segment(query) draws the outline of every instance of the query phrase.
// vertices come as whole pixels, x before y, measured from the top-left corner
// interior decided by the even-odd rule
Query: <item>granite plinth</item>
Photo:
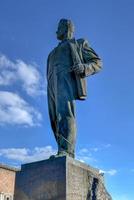
[[[78,161],[73,159],[69,157],[64,156],[60,157],[41,161],[22,165],[21,171],[18,171],[16,175],[15,196],[15,200],[112,200],[110,196],[107,192],[104,185],[104,179],[102,175],[101,176],[98,170]]]

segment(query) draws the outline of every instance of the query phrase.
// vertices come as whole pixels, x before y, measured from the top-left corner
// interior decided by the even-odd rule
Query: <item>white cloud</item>
[[[102,144],[104,145],[100,145],[99,147],[94,147],[87,149],[89,148],[83,148],[78,151],[77,155],[77,159],[83,162],[94,162],[98,161],[94,158],[93,154],[99,151],[101,151],[111,147],[111,144]]]
[[[39,72],[37,68],[38,68],[36,64],[28,64],[21,60],[16,60],[15,62],[11,61],[8,57],[4,55],[0,55],[0,86],[10,86],[16,83],[19,83],[20,80],[23,90],[25,90],[28,95],[33,96],[45,94],[45,81],[43,77]]]
[[[96,162],[96,159],[92,156],[91,151],[86,148],[83,148],[79,150],[77,154],[76,159],[77,159],[82,162],[91,163]]]
[[[8,59],[5,55],[1,54],[0,55],[0,69],[3,69],[3,67],[7,68],[5,69],[14,68],[14,63]]]
[[[113,195],[113,200],[132,200],[134,199],[130,199],[128,196],[128,195],[123,194],[121,195]]]
[[[115,169],[111,169],[109,170],[100,170],[100,173],[109,174],[107,175],[114,176],[117,172],[117,170]]]
[[[102,146],[105,148],[109,148],[113,145],[109,144],[106,144]]]
[[[101,149],[97,147],[95,147],[91,149],[91,151],[96,152],[97,152]]]
[[[44,147],[36,147],[32,150],[27,148],[14,148],[0,149],[0,156],[11,160],[18,161],[22,162],[23,163],[31,162],[45,159],[49,158],[50,156],[56,154],[56,150],[54,149],[50,146],[46,146]]]
[[[101,151],[107,149],[111,147],[111,144],[103,144],[98,147],[94,147],[90,149],[91,151],[96,152]]]
[[[41,114],[37,111],[25,101],[17,94],[10,92],[4,91],[0,91],[0,124],[10,124],[21,125],[32,126],[39,125],[42,118]]]
[[[83,148],[79,150],[79,154],[81,155],[86,154],[90,154],[90,152],[87,148]]]
[[[93,164],[97,162],[97,161],[94,156],[94,152],[97,152],[108,148],[112,146],[109,144],[105,144],[107,145],[101,145],[100,147],[88,148],[90,149],[84,148],[80,149],[77,153],[76,159],[77,159],[82,162],[89,164]],[[109,174],[107,175],[114,176],[117,172],[117,170],[115,169],[111,169],[109,170],[100,170],[100,173]],[[95,167],[98,168],[100,167]]]

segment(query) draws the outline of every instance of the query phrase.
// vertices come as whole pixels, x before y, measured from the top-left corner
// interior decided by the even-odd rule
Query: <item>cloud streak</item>
[[[28,64],[24,62],[25,61],[19,59],[14,62],[12,61],[6,56],[2,54],[0,54],[0,86],[8,86],[8,87],[17,83],[21,85],[23,90],[29,95],[31,96],[44,95],[46,92],[45,85],[45,81],[41,74],[39,73],[38,66],[35,64]]]
[[[113,200],[131,200],[128,196],[127,194],[124,194],[120,195],[113,195]]]
[[[98,161],[94,158],[93,154],[98,152],[101,151],[102,151],[111,147],[111,144],[102,144],[104,145],[100,145],[99,147],[86,148],[82,148],[78,151],[77,158],[79,160],[83,162],[86,162],[88,163],[91,162],[89,163],[94,162]]]
[[[95,153],[99,151],[102,151],[106,149],[111,147],[111,144],[106,144],[104,145],[100,145],[100,147],[94,147],[87,149],[88,148],[83,148],[78,151],[76,158],[77,159],[82,162],[90,164],[98,162],[95,157],[94,154]],[[117,170],[115,169],[112,169],[108,170],[100,170],[100,173],[102,173],[106,174],[110,176],[113,176],[117,174]]]
[[[109,170],[100,170],[100,173],[109,174],[107,175],[113,176],[117,174],[117,170],[115,169],[111,169]]]
[[[4,91],[0,91],[0,124],[5,124],[20,125],[31,126],[35,126],[40,125],[42,118],[41,114],[34,108],[31,106],[17,94],[10,92]]]
[[[76,159],[77,159],[82,162],[87,163],[92,163],[96,162],[96,160],[93,156],[90,150],[86,148],[83,148],[79,150],[77,154]]]
[[[0,156],[6,158],[10,160],[19,161],[22,163],[27,163],[41,160],[49,158],[50,156],[56,154],[56,150],[51,147],[53,146],[46,146],[44,147],[36,147],[32,150],[28,148],[14,148],[0,149]]]
[[[48,159],[51,155],[55,155],[57,151],[56,149],[55,149],[51,146],[46,146],[44,147],[35,147],[34,149],[24,148],[10,148],[0,149],[0,157],[2,157],[8,159],[8,160],[17,162],[26,163],[37,161],[45,159]],[[91,155],[81,157],[82,156],[78,154],[76,156],[79,161],[84,162],[91,161],[89,162],[94,161],[94,160]],[[116,175],[117,171],[118,170],[112,169],[108,170],[100,170],[100,173],[102,173],[106,174],[110,176],[112,176]],[[82,151],[82,155],[84,153],[86,153]],[[81,160],[80,157],[82,158]]]
[[[102,144],[104,145],[100,145],[99,147],[94,147],[90,149],[91,151],[96,152],[101,151],[107,149],[111,147],[111,144]]]

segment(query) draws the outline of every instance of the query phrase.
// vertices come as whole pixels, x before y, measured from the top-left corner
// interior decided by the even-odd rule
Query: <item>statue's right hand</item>
[[[74,66],[73,69],[74,70],[76,74],[82,74],[84,72],[84,68],[83,64],[78,64]]]

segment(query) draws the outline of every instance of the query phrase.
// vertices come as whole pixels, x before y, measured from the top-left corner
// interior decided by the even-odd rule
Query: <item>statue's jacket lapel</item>
[[[75,74],[76,78],[78,94],[78,98],[76,99],[82,100],[86,99],[87,94],[86,81],[85,77],[92,75],[100,71],[102,67],[101,59],[99,57],[96,53],[89,45],[88,41],[84,39],[77,39],[79,40],[71,39],[73,40],[69,40],[70,47],[71,51],[72,61],[73,59],[73,65],[75,66],[79,64],[83,64],[84,68],[84,72],[81,75]]]
[[[73,64],[74,66],[80,64],[84,63],[82,56],[81,46],[82,48],[82,46],[78,44],[78,42],[74,39],[73,39],[69,41],[71,51],[72,61],[73,59]],[[81,100],[85,100],[87,95],[86,86],[86,79],[77,74],[75,74],[76,78],[77,92],[78,96],[77,99]]]

